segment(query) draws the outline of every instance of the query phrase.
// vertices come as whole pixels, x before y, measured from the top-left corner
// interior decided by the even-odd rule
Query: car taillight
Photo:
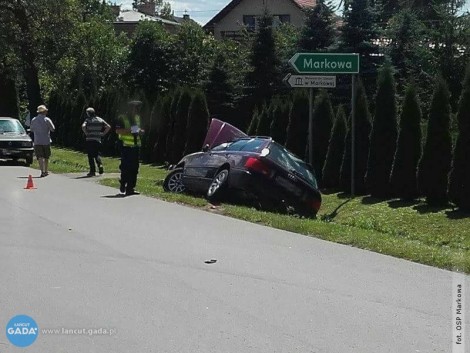
[[[321,200],[315,199],[313,200],[312,200],[310,204],[311,204],[312,208],[317,212],[318,212],[321,206]]]
[[[268,175],[270,174],[270,170],[268,166],[259,159],[253,157],[249,157],[245,163],[245,167],[250,170],[258,172],[264,175]]]

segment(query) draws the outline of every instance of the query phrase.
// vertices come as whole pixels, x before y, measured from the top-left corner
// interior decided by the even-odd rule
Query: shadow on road
[[[75,177],[72,179],[88,179],[93,178],[96,176],[92,176],[84,175],[82,176]]]
[[[124,194],[116,194],[114,195],[109,195],[101,196],[101,198],[115,199],[116,198],[124,198],[127,196]]]

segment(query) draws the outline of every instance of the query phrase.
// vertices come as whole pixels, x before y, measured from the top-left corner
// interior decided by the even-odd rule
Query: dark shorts
[[[51,150],[50,145],[35,145],[34,148],[35,154],[37,159],[42,158],[49,159],[49,158],[51,155]]]

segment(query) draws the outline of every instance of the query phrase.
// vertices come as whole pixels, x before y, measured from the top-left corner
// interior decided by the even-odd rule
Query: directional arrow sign
[[[319,73],[342,74],[352,74],[359,73],[359,54],[347,53],[297,53],[288,61],[298,73]]]
[[[289,74],[283,79],[287,84],[292,87],[309,88],[336,88],[336,76],[323,76],[301,75],[293,75]]]

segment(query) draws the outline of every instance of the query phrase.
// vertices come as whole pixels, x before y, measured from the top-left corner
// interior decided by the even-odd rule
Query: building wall
[[[214,24],[214,35],[216,39],[222,39],[224,32],[237,32],[243,28],[243,15],[252,15],[261,16],[264,12],[265,5],[272,16],[273,15],[290,15],[290,23],[295,26],[298,27],[302,26],[304,22],[304,12],[291,1],[287,0],[244,0],[229,13],[218,23]]]

